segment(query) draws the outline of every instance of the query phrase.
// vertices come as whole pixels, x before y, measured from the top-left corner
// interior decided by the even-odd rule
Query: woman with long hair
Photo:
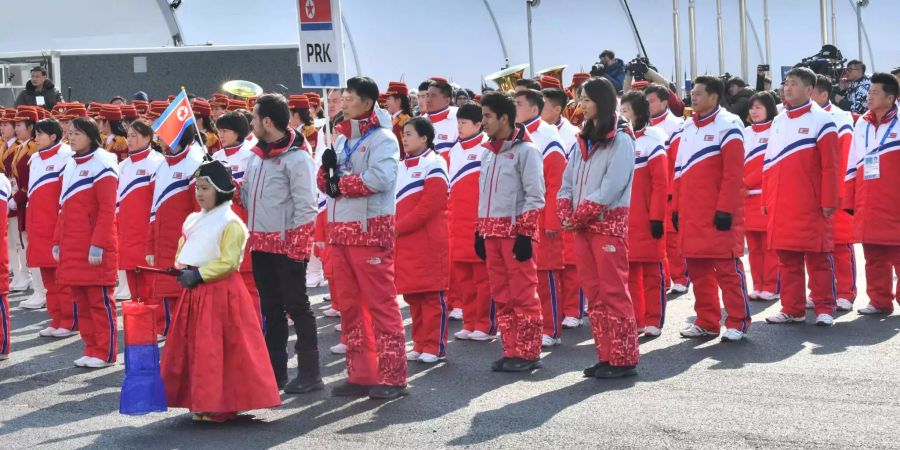
[[[639,356],[635,315],[628,289],[628,251],[627,236],[629,209],[634,167],[634,140],[627,126],[621,126],[616,110],[616,90],[606,78],[593,78],[583,84],[580,101],[586,120],[579,141],[580,154],[573,155],[569,160],[558,195],[558,213],[565,229],[575,231],[575,248],[579,277],[589,303],[589,315],[599,362],[584,371],[586,377],[615,378],[635,375]]]

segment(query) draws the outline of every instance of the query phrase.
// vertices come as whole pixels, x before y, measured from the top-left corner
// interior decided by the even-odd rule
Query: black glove
[[[486,256],[485,239],[476,232],[475,235],[474,245],[474,249],[476,254],[480,259],[484,261],[486,260]]]
[[[203,282],[202,278],[198,270],[182,269],[177,277],[177,280],[182,287],[190,289]]]
[[[855,212],[854,209],[844,209],[845,212],[850,215],[853,216]]]
[[[333,198],[338,198],[341,194],[339,183],[340,177],[336,175],[329,178],[326,182],[326,188],[325,193],[329,196]]]
[[[532,238],[524,235],[516,235],[513,251],[516,260],[522,262],[527,261],[532,258],[533,251],[532,246]]]
[[[651,220],[650,223],[651,236],[655,239],[662,239],[664,233],[663,221]]]
[[[338,168],[337,167],[337,157],[335,151],[329,147],[322,153],[322,166],[326,171]]]
[[[722,231],[727,231],[731,229],[732,223],[732,214],[720,211],[716,211],[714,215],[714,224],[717,230]]]
[[[671,220],[673,225],[676,232],[679,231],[679,219],[678,212],[676,211],[671,213]]]

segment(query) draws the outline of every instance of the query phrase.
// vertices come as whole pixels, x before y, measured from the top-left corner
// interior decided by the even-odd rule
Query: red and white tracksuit
[[[629,290],[634,307],[636,323],[639,329],[648,326],[662,328],[665,321],[666,297],[664,263],[665,259],[665,235],[659,238],[654,238],[651,233],[651,221],[665,222],[666,207],[668,190],[668,161],[665,149],[666,134],[662,129],[650,126],[635,132],[634,169],[628,225]]]
[[[450,190],[448,204],[450,255],[450,287],[448,293],[449,305],[461,305],[463,312],[463,329],[471,332],[478,331],[488,334],[496,333],[495,306],[491,296],[489,279],[486,264],[476,255],[472,244],[478,212],[479,192],[479,176],[481,172],[483,144],[488,138],[483,132],[473,136],[459,140],[449,151],[449,176]]]
[[[399,157],[399,146],[392,132],[390,115],[379,107],[363,117],[346,119],[336,126],[337,138],[334,144],[338,162],[340,196],[327,200],[328,228],[334,283],[331,287],[332,298],[338,299],[341,313],[342,334],[346,337],[348,382],[356,384],[406,386],[407,362],[405,355],[405,331],[396,298],[394,259],[395,235],[396,186]],[[324,190],[328,173],[320,167],[318,178],[319,189]]]
[[[540,237],[537,241],[534,250],[538,279],[538,296],[542,303],[543,334],[556,339],[561,337],[561,323],[564,317],[562,313],[562,272],[564,268],[562,228],[556,210],[556,199],[567,161],[562,144],[562,140],[557,128],[541,120],[539,115],[523,124],[541,153],[543,162],[543,174],[545,186],[545,204],[539,220],[539,229]]]
[[[9,274],[9,265],[7,225],[8,218],[6,214],[0,214],[0,355],[8,355],[11,351],[11,324],[8,299],[10,277]],[[11,193],[11,184],[6,176],[0,173],[0,208],[6,207]]]
[[[774,249],[768,248],[766,236],[767,218],[762,212],[762,187],[763,165],[772,121],[751,125],[744,129],[744,158],[743,181],[745,191],[744,206],[746,237],[753,289],[757,292],[765,292],[776,294],[780,292],[778,269],[779,265],[777,254]]]
[[[696,319],[695,326],[716,333],[720,332],[721,314],[718,291],[722,290],[722,300],[727,314],[725,327],[747,333],[751,321],[744,270],[740,258],[743,254],[744,229],[742,176],[744,153],[742,134],[743,122],[736,116],[718,107],[704,118],[696,113],[691,121],[687,122],[677,142],[672,145],[677,151],[675,182],[673,193],[673,211],[678,213],[680,250],[686,259],[694,287]],[[731,214],[732,222],[730,230],[718,230],[713,223],[717,211]]]
[[[78,325],[76,304],[68,287],[57,283],[56,278],[57,262],[53,259],[51,251],[53,236],[59,214],[59,203],[61,187],[61,175],[67,164],[74,164],[71,158],[73,153],[67,144],[59,143],[48,148],[40,150],[32,156],[29,162],[29,175],[27,220],[25,222],[26,232],[29,238],[29,244],[26,249],[26,258],[28,267],[40,269],[41,278],[47,291],[47,312],[51,319],[50,327],[76,330]]]
[[[81,337],[85,344],[84,356],[98,358],[110,363],[116,361],[117,351],[117,325],[116,304],[111,294],[117,281],[118,244],[115,209],[118,178],[116,157],[101,148],[82,155],[74,155],[74,163],[67,164],[62,175],[59,217],[56,224],[52,245],[59,246],[59,262],[56,273],[56,282],[69,287],[77,305],[78,323]],[[103,250],[101,264],[94,266],[88,260],[90,247],[98,247]]]
[[[187,147],[179,153],[164,155],[165,162],[158,165],[155,175],[151,178],[153,197],[150,213],[150,223],[145,246],[145,255],[154,255],[154,266],[165,269],[174,267],[178,241],[181,237],[181,226],[189,214],[199,210],[194,191],[194,183],[193,176],[202,161],[202,153]],[[157,322],[157,334],[167,335],[171,321],[171,313],[182,290],[175,277],[159,274],[147,275],[151,285],[150,297],[145,302],[151,305],[159,305],[156,316]]]
[[[231,169],[233,179],[238,187],[236,192],[240,193],[240,186],[244,180],[244,174],[247,167],[248,161],[253,154],[251,150],[244,147],[243,142],[231,147],[226,147],[215,152],[211,157],[215,160],[221,161]],[[246,246],[244,255],[239,270],[241,277],[249,292],[251,297],[254,301],[254,308],[261,317],[259,293],[255,282],[250,254],[250,246]],[[232,209],[241,219],[246,225],[248,214],[246,207],[240,202],[232,202]]]
[[[449,249],[447,217],[448,182],[445,159],[430,149],[417,156],[407,156],[399,165],[396,189],[396,259],[395,282],[397,289],[409,306],[412,323],[413,351],[442,357],[446,356],[446,346],[448,330],[448,307],[445,296],[449,282]]]
[[[571,317],[579,320],[583,318],[585,307],[585,297],[579,283],[574,248],[574,231],[562,231],[564,269],[561,272],[562,297],[561,304],[561,311],[563,318]],[[556,124],[567,161],[574,154],[578,155],[578,135],[581,130],[576,126],[572,124],[564,117],[560,117]]]
[[[545,189],[540,151],[522,125],[517,124],[510,139],[493,141],[483,144],[482,169],[479,184],[479,202],[476,232],[485,239],[486,260],[492,295],[497,307],[497,324],[501,337],[504,358],[518,358],[534,362],[540,357],[542,326],[541,304],[537,294],[538,281],[534,257],[522,262],[516,259],[513,250],[517,235],[537,239],[541,211],[544,206]]]
[[[778,252],[782,285],[781,304],[783,313],[796,317],[805,316],[806,291],[804,263],[810,277],[810,296],[815,305],[816,314],[834,314],[836,291],[832,252],[834,245],[834,216],[824,217],[823,208],[837,208],[839,204],[838,166],[839,158],[837,129],[831,115],[809,100],[804,106],[788,107],[773,120],[765,157],[763,179],[763,194],[768,217],[767,234],[768,246]]]
[[[855,123],[851,153],[847,169],[843,208],[854,210],[854,238],[862,243],[866,262],[866,289],[872,307],[886,311],[893,311],[893,301],[896,297],[893,284],[894,273],[900,274],[900,219],[900,126],[896,105],[879,120],[871,110]],[[868,157],[869,167],[865,166]]]
[[[837,299],[844,299],[853,302],[857,296],[856,275],[856,262],[854,245],[857,241],[853,237],[853,217],[839,207],[834,214],[834,246],[833,255],[837,294]],[[852,144],[854,123],[852,114],[829,103],[824,104],[823,109],[830,114],[838,131],[839,158],[838,163],[839,181],[838,181],[840,196],[843,199],[846,181],[843,180],[843,173],[847,167]]]
[[[151,277],[135,271],[137,267],[146,265],[146,246],[150,225],[149,219],[153,197],[152,178],[165,158],[149,146],[143,150],[129,151],[126,159],[119,163],[119,183],[117,197],[117,216],[119,247],[119,270],[125,270],[129,290],[135,300],[151,301]],[[156,315],[163,315],[164,311],[158,310]]]
[[[667,138],[665,145],[668,161],[668,184],[667,211],[665,223],[666,241],[666,286],[669,287],[669,282],[686,286],[690,286],[690,279],[687,272],[687,266],[684,258],[680,251],[678,243],[679,237],[670,220],[668,220],[672,206],[671,202],[674,185],[675,163],[677,156],[677,147],[674,143],[678,140],[685,121],[668,110],[661,114],[650,118],[650,126],[661,128],[665,131]]]
[[[558,213],[562,222],[575,229],[575,249],[581,285],[590,301],[589,314],[598,360],[608,362],[614,366],[636,366],[640,359],[634,310],[628,290],[628,250],[627,235],[630,198],[634,172],[634,141],[628,128],[611,132],[606,143],[596,143],[579,140],[579,154],[570,158],[563,176],[563,182],[558,194]]]
[[[436,152],[445,159],[445,162],[449,164],[449,151],[457,142],[459,137],[458,132],[458,125],[456,117],[458,107],[449,105],[434,112],[430,112],[425,115],[432,123],[434,127],[435,133],[434,143]],[[459,307],[452,304],[451,307]]]

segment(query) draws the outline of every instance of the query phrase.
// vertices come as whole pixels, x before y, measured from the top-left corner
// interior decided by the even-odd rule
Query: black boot
[[[405,386],[377,385],[369,389],[368,394],[369,398],[375,400],[387,400],[399,398],[399,397],[408,395],[408,392]]]
[[[600,361],[592,366],[585,369],[583,371],[584,376],[588,378],[593,378],[598,370],[604,367],[609,365],[609,363],[605,361]]]
[[[530,371],[541,367],[540,360],[527,360],[520,358],[508,358],[503,364],[503,371],[508,372],[523,372]]]
[[[294,379],[284,387],[284,392],[291,394],[300,394],[324,389],[324,384],[321,379],[319,367],[318,352],[307,355],[297,355],[298,365],[298,372],[296,378]]]
[[[331,389],[332,396],[339,397],[364,397],[369,395],[370,390],[373,386],[350,383],[351,382],[345,381]]]
[[[508,358],[504,357],[493,362],[491,366],[492,371],[498,372],[502,372],[504,370],[503,368],[503,364],[507,359]]]
[[[607,365],[600,368],[595,372],[594,377],[600,379],[610,379],[628,377],[637,375],[636,366],[617,366]]]

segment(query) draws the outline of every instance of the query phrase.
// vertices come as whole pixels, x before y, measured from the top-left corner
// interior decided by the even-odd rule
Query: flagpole
[[[204,152],[204,159],[209,156],[209,152],[205,144],[205,140],[198,126],[196,117],[193,112],[192,107],[189,100],[186,92],[184,86],[181,86],[181,91],[185,94],[185,98],[188,99],[188,106],[191,116],[193,119],[193,123],[195,130],[196,134],[196,138],[200,144]]]

